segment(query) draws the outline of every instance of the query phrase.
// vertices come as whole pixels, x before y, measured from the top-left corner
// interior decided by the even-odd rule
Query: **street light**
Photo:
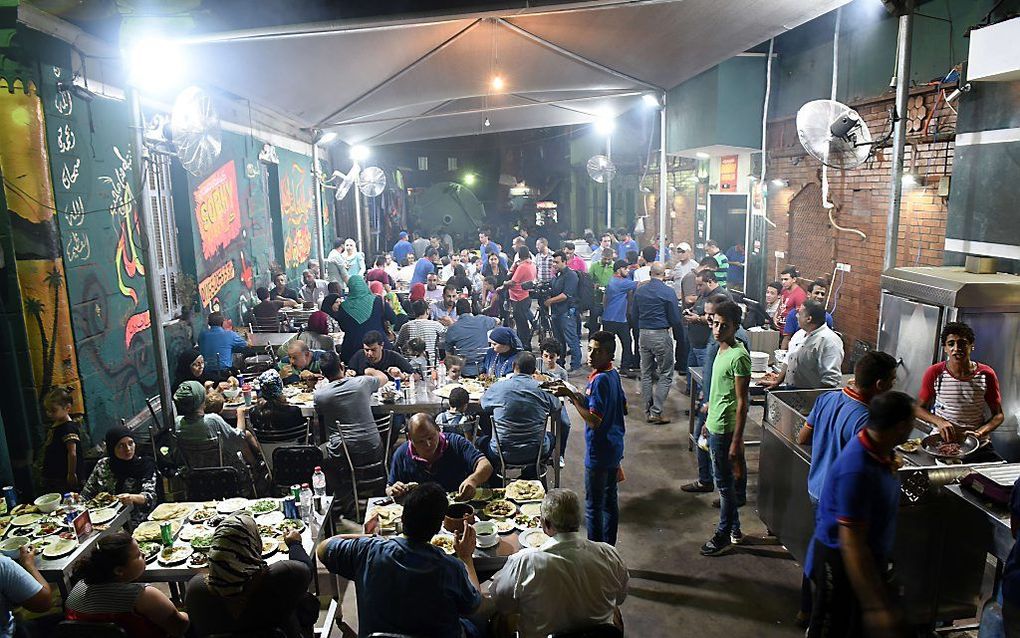
[[[367,146],[360,145],[356,145],[351,148],[349,154],[350,159],[355,162],[361,162],[368,158],[370,151]]]
[[[473,186],[477,180],[477,176],[472,173],[466,173],[463,177],[463,181],[465,185],[469,186]]]
[[[611,142],[612,134],[615,128],[615,119],[612,113],[607,110],[598,113],[594,122],[594,128],[596,132],[606,138],[606,158],[611,161]],[[607,200],[606,211],[606,228],[612,228],[612,206],[611,179],[606,179]]]

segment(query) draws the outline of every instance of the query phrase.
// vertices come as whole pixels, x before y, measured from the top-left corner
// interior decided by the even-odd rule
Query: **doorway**
[[[708,238],[714,240],[727,257],[735,256],[735,246],[746,246],[748,207],[749,200],[747,194],[710,193],[708,200]],[[746,267],[731,266],[728,273],[727,288],[744,292]],[[739,256],[739,263],[746,263],[745,257]]]

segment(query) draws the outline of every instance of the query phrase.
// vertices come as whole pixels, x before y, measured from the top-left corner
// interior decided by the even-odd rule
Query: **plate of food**
[[[924,438],[921,442],[921,449],[939,460],[961,460],[972,454],[985,444],[971,433],[964,433],[958,441],[945,441],[940,434],[936,432]]]
[[[117,509],[111,507],[108,507],[90,511],[90,519],[93,524],[103,524],[108,523],[116,517],[118,512]]]
[[[216,512],[223,514],[231,514],[245,508],[249,505],[249,500],[244,498],[236,497],[223,500],[216,504]]]
[[[195,552],[189,545],[174,545],[172,546],[163,548],[158,554],[157,561],[164,566],[173,566],[185,563],[190,556]]]
[[[483,384],[477,381],[468,379],[457,382],[449,383],[435,390],[435,395],[445,399],[449,399],[450,394],[454,388],[460,387],[464,389],[468,392],[470,401],[479,401],[486,388]]]
[[[542,500],[545,495],[545,489],[541,482],[537,480],[513,480],[505,487],[505,497],[516,502]]]
[[[202,552],[195,552],[187,559],[186,566],[191,569],[203,569],[208,567],[208,556]]]
[[[541,502],[531,502],[522,504],[518,508],[521,514],[532,517],[541,517]]]
[[[444,552],[448,555],[452,555],[455,553],[454,542],[454,538],[452,535],[444,534],[437,534],[430,540],[431,544]]]
[[[262,538],[262,557],[266,558],[274,554],[279,549],[280,543],[278,538],[272,537],[274,538]]]
[[[279,531],[276,527],[269,525],[257,525],[257,529],[260,536],[264,538],[274,537],[279,535]]]
[[[194,504],[168,502],[159,504],[149,515],[149,520],[156,521],[163,521],[183,518],[190,514],[194,508]]]
[[[3,515],[5,516],[0,516],[0,536],[6,533],[11,524],[12,517],[8,515]]]
[[[181,522],[177,520],[170,521],[144,521],[140,523],[133,533],[135,540],[140,542],[145,541],[159,542],[161,538],[160,526],[162,522],[170,522],[172,535],[175,538],[181,527]]]
[[[380,527],[393,527],[397,520],[401,518],[403,511],[403,506],[399,504],[394,503],[386,505],[377,505],[370,508],[366,516],[366,520],[374,515],[378,515],[378,522]]]
[[[79,545],[76,539],[61,538],[46,545],[42,552],[42,556],[47,559],[55,559],[72,554]]]
[[[101,492],[85,503],[85,507],[90,510],[106,508],[113,505],[117,502],[115,496],[108,492]]]
[[[265,514],[273,512],[280,512],[279,502],[274,499],[260,499],[249,505],[247,508],[252,514],[257,515]]]
[[[459,502],[468,502],[473,499],[467,498],[458,498],[459,495],[458,492],[448,492],[447,497],[448,495],[448,500],[451,504]]]
[[[519,513],[513,519],[515,524],[519,529],[524,530],[531,528],[539,528],[541,525],[541,516],[531,516]]]
[[[29,503],[17,504],[10,512],[10,515],[16,517],[25,514],[36,514],[40,513],[39,508],[33,504]]]
[[[539,548],[547,542],[550,538],[542,529],[534,528],[523,530],[518,539],[521,546],[527,548]]]
[[[196,536],[190,539],[190,547],[197,552],[202,552],[209,551],[211,548],[213,540],[213,535],[210,533],[202,535]]]
[[[196,524],[203,524],[216,515],[216,511],[215,508],[205,507],[201,507],[192,511],[189,515],[187,520],[191,523]]]
[[[511,516],[516,512],[517,508],[515,504],[506,500],[494,500],[487,503],[482,512],[486,516],[492,518],[506,518]]]
[[[303,404],[312,403],[314,400],[314,394],[310,392],[299,392],[288,399],[289,402],[293,404]]]
[[[15,527],[23,527],[32,525],[43,519],[43,515],[38,513],[28,513],[19,515],[13,517],[10,523]]]
[[[306,526],[304,522],[298,519],[285,519],[275,526],[281,535],[285,535],[290,531],[303,532]]]
[[[64,526],[52,519],[39,520],[34,526],[30,527],[32,531],[31,535],[37,538],[53,535],[58,533],[64,529]]]
[[[496,528],[497,533],[502,534],[508,534],[516,530],[516,526],[513,519],[508,518],[506,519],[494,519],[493,522]]]
[[[189,541],[196,537],[210,535],[212,534],[212,530],[204,525],[198,525],[190,524],[182,527],[178,538],[183,541]]]
[[[139,549],[144,559],[147,563],[152,561],[159,554],[162,549],[162,545],[158,542],[144,541],[138,543]]]
[[[255,517],[255,522],[260,525],[265,525],[272,526],[277,525],[285,520],[283,512],[278,510],[259,515]]]
[[[471,500],[473,502],[487,502],[493,500],[493,490],[488,488],[477,488],[474,495]]]

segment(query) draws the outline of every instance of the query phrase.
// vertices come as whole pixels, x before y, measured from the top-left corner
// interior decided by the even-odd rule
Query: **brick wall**
[[[828,308],[836,304],[835,327],[844,335],[848,354],[857,339],[875,345],[879,321],[880,279],[883,264],[892,152],[889,146],[880,149],[863,166],[847,171],[829,169],[830,199],[836,206],[833,215],[838,225],[860,230],[868,236],[865,240],[852,233],[837,231],[830,222],[828,212],[821,204],[821,165],[804,151],[798,140],[794,118],[771,122],[768,131],[767,179],[788,179],[789,187],[770,187],[767,207],[769,217],[776,225],[768,234],[769,277],[789,264],[797,265],[805,283],[817,277],[831,278],[836,261],[852,264],[851,273],[836,273]],[[913,169],[918,177],[917,185],[904,187],[900,218],[898,266],[942,265],[948,200],[936,194],[940,178],[951,173],[956,116],[934,90],[924,87],[911,93],[923,98],[925,117],[935,109],[926,133],[908,132],[904,171]],[[892,106],[892,95],[852,105],[862,116],[876,139],[889,130],[888,111]],[[787,253],[777,264],[775,251]]]

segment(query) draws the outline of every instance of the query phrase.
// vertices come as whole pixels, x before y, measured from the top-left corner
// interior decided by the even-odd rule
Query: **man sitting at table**
[[[551,634],[578,631],[600,625],[614,624],[618,607],[627,595],[628,569],[614,547],[606,543],[589,541],[580,530],[582,519],[581,503],[576,493],[568,489],[553,489],[548,492],[541,505],[541,526],[546,535],[552,537],[536,551],[523,551],[509,556],[504,567],[493,576],[489,591],[497,610],[504,615],[518,614],[518,634],[523,638],[543,638]]]
[[[394,279],[386,270],[387,260],[385,256],[380,255],[376,257],[373,268],[365,274],[365,279],[368,284],[373,281],[377,281],[382,284],[387,291],[395,289],[396,285]]]
[[[328,281],[317,278],[311,269],[302,272],[302,280],[303,284],[299,291],[300,296],[302,301],[307,304],[311,304],[316,308],[318,308],[322,300],[328,293]]]
[[[484,315],[474,315],[471,310],[471,302],[467,299],[458,299],[455,304],[457,320],[448,328],[445,337],[446,354],[455,354],[464,358],[463,375],[471,377],[476,376],[480,371],[479,367],[487,352],[489,342],[488,337],[489,332],[497,326],[498,322],[495,318]]]
[[[290,299],[296,303],[300,301],[297,291],[292,288],[287,286],[287,278],[286,274],[281,272],[274,275],[273,279],[275,286],[270,292],[270,298],[275,300],[281,298]]]
[[[363,338],[363,348],[355,353],[351,358],[348,374],[363,375],[370,369],[381,372],[393,379],[397,378],[403,374],[413,374],[413,368],[406,358],[394,350],[384,348],[385,339],[379,331],[368,331]]]
[[[484,451],[493,465],[501,463],[496,438],[504,460],[508,464],[525,464],[534,463],[540,447],[544,458],[552,447],[553,435],[545,430],[547,417],[551,414],[558,419],[562,418],[561,404],[553,395],[540,387],[540,382],[532,378],[536,370],[536,360],[533,354],[525,351],[518,354],[514,364],[513,373],[487,389],[480,400],[482,409],[493,416],[493,427],[496,433],[491,437],[479,437],[479,448]]]
[[[449,637],[467,636],[471,638],[481,635],[478,627],[466,618],[478,610],[482,603],[479,583],[472,557],[475,547],[475,532],[469,524],[454,539],[455,559],[429,543],[440,530],[449,504],[443,488],[433,483],[425,483],[410,493],[405,500],[402,515],[403,535],[394,537],[336,536],[320,544],[316,550],[319,559],[329,571],[354,582],[357,594],[357,613],[360,637],[380,634]]]
[[[408,422],[408,441],[402,444],[393,455],[386,493],[392,497],[402,497],[412,489],[409,483],[437,482],[446,492],[458,492],[458,500],[468,500],[474,495],[477,488],[489,479],[493,470],[491,463],[464,437],[454,433],[443,434],[430,415],[425,413],[417,413]]]
[[[198,345],[205,362],[204,373],[205,380],[218,381],[225,381],[233,372],[233,353],[245,351],[249,345],[245,339],[235,332],[224,328],[225,318],[221,312],[211,312],[208,318],[208,328],[200,333],[198,337]]]
[[[432,303],[430,307],[430,318],[434,320],[438,321],[448,328],[454,324],[458,315],[457,309],[458,289],[455,284],[448,284],[443,288],[441,300]]]
[[[320,361],[323,351],[319,350],[311,350],[305,341],[295,340],[290,343],[287,350],[287,356],[282,357],[278,365],[283,383],[293,383],[298,381],[309,382],[321,377],[320,372]]]
[[[270,299],[270,292],[268,288],[260,286],[256,290],[256,295],[260,302],[253,307],[251,311],[253,317],[257,320],[278,320],[280,310],[285,307],[290,308],[296,307],[297,303],[291,299],[282,297],[274,299]]]

